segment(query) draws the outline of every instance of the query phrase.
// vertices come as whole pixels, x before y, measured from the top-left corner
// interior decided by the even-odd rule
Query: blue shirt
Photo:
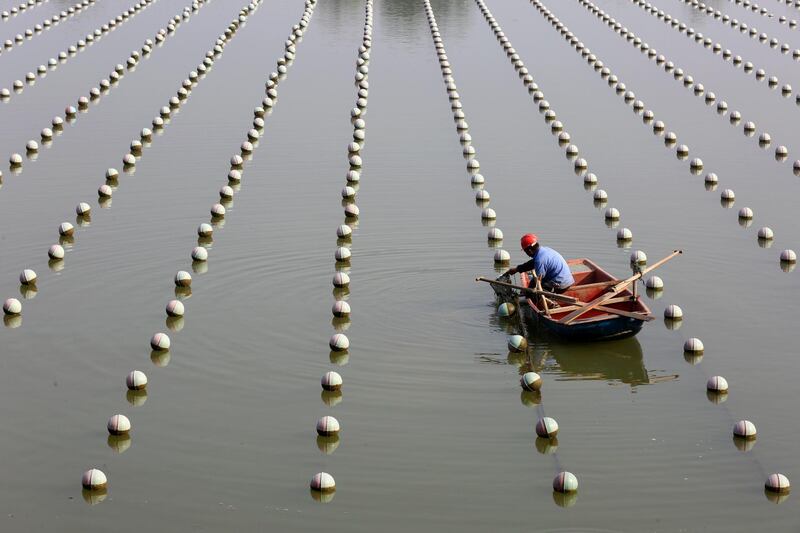
[[[563,257],[556,251],[551,248],[540,245],[536,255],[528,261],[515,267],[518,272],[535,270],[537,275],[542,278],[542,283],[554,286],[560,289],[566,288],[574,284],[574,279],[567,263]]]

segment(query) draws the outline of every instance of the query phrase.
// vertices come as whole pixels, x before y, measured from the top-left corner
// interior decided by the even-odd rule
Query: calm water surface
[[[782,272],[777,256],[800,243],[794,200],[800,189],[790,163],[800,155],[799,107],[626,0],[595,0],[597,4],[774,138],[765,151],[573,0],[545,1],[550,8],[720,179],[720,189],[709,193],[697,177],[525,0],[491,0],[489,6],[623,218],[651,262],[679,247],[686,253],[659,270],[667,289],[649,304],[657,318],[633,340],[576,346],[533,337],[527,358],[508,354],[505,341],[511,326],[498,320],[491,290],[474,282],[475,275],[496,275],[452,118],[421,1],[376,0],[364,164],[357,200],[361,213],[351,244],[350,322],[332,322],[335,229],[341,223],[356,55],[363,27],[363,1],[320,0],[224,224],[216,228],[206,271],[196,273],[184,320],[165,323],[163,307],[174,295],[174,271],[192,268],[189,252],[246,133],[287,34],[304,9],[298,0],[264,0],[129,174],[122,174],[112,202],[101,209],[95,193],[108,167],[119,167],[131,141],[175,92],[245,2],[212,0],[115,86],[16,174],[4,166],[0,203],[0,294],[23,300],[24,316],[0,329],[0,480],[0,513],[3,531],[220,531],[225,530],[326,531],[748,531],[794,531],[800,522],[795,494],[777,506],[763,494],[765,476],[778,470],[799,481],[795,319],[797,272]],[[628,257],[581,182],[472,0],[432,0],[505,244],[518,262],[517,236],[531,230],[568,257],[590,257],[620,277],[628,274]],[[0,107],[0,154],[24,153],[25,144],[187,5],[187,1],[159,0]],[[7,86],[133,4],[99,0],[94,6],[0,56],[0,85]],[[800,88],[796,62],[676,0],[656,0],[655,4],[781,80]],[[800,19],[800,11],[772,0],[763,0],[776,18],[764,18],[728,1],[708,4],[800,48],[800,32],[776,22],[779,15]],[[61,269],[48,267],[46,252],[80,200],[93,205],[91,224],[78,230]],[[53,0],[0,24],[3,41],[72,4]],[[92,465],[109,474],[106,500],[87,506],[78,479]],[[307,482],[319,470],[335,475],[338,491],[326,505],[312,499]],[[554,497],[550,481],[560,468],[574,472],[582,483],[576,498]],[[747,417],[760,433],[753,448],[741,452],[730,437],[733,423]],[[131,440],[109,441],[104,424],[117,411],[131,416]],[[151,378],[146,396],[126,399],[125,374],[138,367]],[[723,404],[708,401],[704,381],[715,373],[727,377],[732,390]],[[518,376],[532,366],[545,376],[541,398],[520,393]],[[313,424],[328,413],[343,424],[338,442],[318,441]],[[544,413],[559,420],[558,441],[538,443],[532,428]],[[331,368],[341,372],[345,385],[341,396],[320,395],[319,378]],[[151,355],[147,339],[162,329],[173,338],[169,355]],[[686,317],[678,330],[667,329],[660,317],[670,302],[681,305]],[[347,355],[330,354],[326,341],[336,330],[345,332],[353,345]],[[684,359],[683,340],[701,337],[707,349],[701,361]],[[16,277],[24,267],[39,272],[38,292],[21,291]],[[766,224],[776,231],[772,247],[759,247],[755,232]],[[744,205],[756,212],[752,227],[740,227],[735,213]],[[720,207],[719,190],[730,187],[738,197],[732,209]],[[789,162],[775,163],[771,152],[780,143],[790,147]]]

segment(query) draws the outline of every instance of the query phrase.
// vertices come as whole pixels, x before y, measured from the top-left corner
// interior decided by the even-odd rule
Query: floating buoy
[[[15,153],[10,156],[9,161],[11,166],[13,167],[17,167],[22,165],[23,160],[21,155],[16,153]]]
[[[498,306],[498,316],[502,318],[507,318],[513,316],[516,312],[516,308],[513,303],[504,302]]]
[[[608,197],[608,196],[605,190],[601,189],[597,189],[594,193],[593,195],[593,199],[598,202],[607,201]]]
[[[98,195],[102,198],[108,198],[112,197],[113,193],[113,192],[112,188],[108,185],[106,184],[102,184],[98,189]]]
[[[65,254],[64,248],[60,244],[55,244],[50,247],[48,251],[48,255],[51,259],[56,260],[60,260],[64,258]]]
[[[171,317],[180,317],[184,316],[185,309],[184,305],[181,301],[177,300],[171,300],[166,307],[166,314]]]
[[[128,434],[131,429],[131,424],[129,418],[121,414],[116,414],[109,418],[107,425],[108,432],[112,435],[123,435]]]
[[[503,234],[502,230],[496,227],[494,227],[489,230],[487,237],[489,241],[502,241],[503,239]]]
[[[107,484],[107,477],[101,470],[93,468],[83,473],[81,481],[83,488],[89,490],[101,490],[106,488]]]
[[[526,351],[528,345],[527,341],[524,336],[518,335],[512,335],[508,338],[507,345],[510,352],[516,353],[520,353]]]
[[[360,210],[356,204],[351,203],[345,206],[344,211],[345,217],[350,218],[358,218],[360,214]]]
[[[213,236],[213,226],[207,223],[201,223],[198,227],[197,232],[198,236],[206,238]]]
[[[177,272],[174,278],[174,282],[177,287],[187,287],[191,286],[192,282],[192,276],[187,272],[182,270]]]
[[[690,163],[690,167],[694,170],[698,171],[702,170],[703,166],[703,161],[699,158],[694,158]]]
[[[758,230],[758,238],[764,240],[771,240],[774,238],[774,234],[772,229],[768,227],[763,227]]]
[[[782,250],[780,257],[780,261],[784,263],[792,263],[792,264],[797,262],[797,256],[794,251],[790,249]]]
[[[128,389],[134,391],[138,390],[142,390],[146,388],[148,380],[146,374],[138,370],[132,370],[126,377],[126,385]]]
[[[164,333],[159,332],[153,335],[150,341],[151,348],[156,351],[165,351],[170,349],[171,343],[169,336]]]
[[[644,251],[639,250],[635,250],[630,256],[630,263],[633,265],[642,265],[647,263],[647,257]]]
[[[753,218],[754,215],[752,209],[748,207],[744,207],[739,210],[738,215],[739,218],[748,220]]]
[[[704,346],[701,340],[695,337],[687,339],[684,343],[684,353],[701,354],[704,352]]]
[[[664,286],[663,281],[660,277],[654,275],[647,279],[645,283],[647,289],[658,291],[663,289]]]
[[[224,218],[226,211],[225,207],[221,203],[217,203],[211,206],[210,212],[211,216],[215,218]]]
[[[598,181],[597,177],[594,173],[588,172],[590,173],[586,173],[583,179],[584,183],[589,185],[593,185],[597,183]]]
[[[733,190],[731,189],[726,189],[722,191],[721,195],[721,199],[727,201],[733,201],[735,198],[735,194]]]
[[[737,437],[749,440],[755,439],[757,435],[757,431],[755,425],[751,421],[747,420],[740,420],[734,425],[733,432],[734,436]]]
[[[628,228],[623,228],[619,229],[616,236],[618,241],[629,241],[633,239],[632,231]]]
[[[338,288],[343,288],[348,286],[350,282],[350,279],[347,273],[343,272],[336,272],[333,278],[333,285]]]
[[[230,186],[226,185],[220,189],[219,194],[220,198],[225,199],[229,199],[233,198],[234,194],[234,191]]]
[[[338,247],[335,252],[335,257],[336,261],[342,262],[347,261],[351,258],[351,252],[349,248],[345,247]]]
[[[714,173],[709,173],[705,176],[704,180],[707,185],[711,185],[715,186],[718,182],[718,176]]]
[[[350,344],[349,340],[346,335],[340,333],[336,333],[330,338],[329,343],[330,348],[334,351],[348,351]]]
[[[347,172],[346,177],[347,182],[356,183],[360,181],[360,173],[356,170],[352,170],[352,169]]]
[[[335,417],[331,416],[324,416],[317,421],[316,428],[318,435],[325,437],[333,436],[338,435],[340,429],[340,425],[338,421]]]
[[[322,377],[321,381],[321,385],[324,391],[337,391],[341,390],[343,382],[342,378],[340,374],[334,371],[329,371]]]
[[[720,376],[713,376],[708,379],[707,384],[707,390],[713,392],[720,393],[724,393],[728,392],[728,382],[724,377]]]
[[[313,491],[322,492],[332,492],[336,489],[334,477],[324,471],[319,473],[315,474],[310,483],[310,486]]]
[[[520,386],[525,390],[533,392],[540,390],[542,386],[543,382],[541,377],[538,373],[534,372],[526,372],[520,379]]]
[[[683,312],[679,305],[671,304],[665,308],[664,315],[665,319],[676,320],[681,320],[683,317]]]
[[[37,279],[37,275],[35,271],[31,269],[24,269],[19,277],[20,284],[25,285],[31,285],[35,284]]]
[[[336,317],[341,318],[348,317],[351,312],[351,308],[348,302],[343,300],[337,300],[334,304],[332,308],[332,314]]]
[[[620,211],[615,208],[611,207],[606,210],[604,215],[606,219],[611,220],[618,220],[620,217]]]
[[[337,237],[342,238],[347,238],[351,236],[352,234],[352,228],[345,224],[343,224],[338,227],[336,231]]]
[[[14,298],[9,298],[4,301],[3,307],[3,311],[6,315],[13,316],[21,314],[22,310],[22,304],[18,299]]]
[[[475,196],[476,201],[481,202],[488,202],[490,199],[490,195],[488,191],[484,189],[480,189],[476,191]]]
[[[578,491],[578,481],[575,475],[566,471],[564,471],[557,474],[553,481],[553,490],[560,493],[570,493]]]
[[[511,259],[510,253],[503,249],[497,249],[494,254],[494,262],[498,264],[508,264]]]
[[[552,438],[556,437],[559,429],[559,427],[555,419],[548,417],[541,417],[537,422],[535,428],[536,435],[542,438]]]
[[[791,489],[790,483],[787,477],[780,473],[773,473],[768,476],[765,482],[765,488],[766,490],[774,493],[785,494],[789,493]]]
[[[201,246],[196,246],[198,247],[194,247],[191,253],[191,256],[194,261],[198,261],[202,262],[207,261],[208,257],[208,252],[206,248]]]
[[[29,140],[27,144],[26,145],[26,150],[29,152],[37,152],[39,148],[39,146],[37,142],[33,140]]]

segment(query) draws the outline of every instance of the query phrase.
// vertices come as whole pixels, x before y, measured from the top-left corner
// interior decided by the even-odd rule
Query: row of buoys
[[[721,43],[713,43],[710,38],[705,37],[690,26],[655,6],[645,0],[629,0],[639,6],[648,13],[656,17],[673,29],[685,35],[696,43],[709,50],[716,55],[720,55],[723,61],[730,61],[734,68],[742,67],[742,71],[746,74],[753,73],[758,82],[767,79],[767,89],[776,89],[780,82],[776,76],[768,76],[764,69],[758,68],[750,61],[746,61],[739,55],[734,54],[730,49],[723,49]],[[790,84],[784,84],[778,94],[786,100],[792,96],[792,88]],[[743,32],[747,32],[747,25],[731,18],[729,22],[732,27],[738,28]],[[800,49],[793,49],[792,54],[793,59],[800,60]],[[789,45],[785,43],[780,47],[783,54],[789,54]],[[800,104],[800,94],[796,94],[795,101]]]
[[[501,44],[523,83],[534,96],[534,101],[538,103],[540,112],[545,113],[545,121],[550,124],[552,133],[558,136],[560,146],[568,145],[566,149],[567,157],[573,160],[576,172],[584,174],[589,164],[582,158],[577,158],[579,152],[576,146],[568,143],[571,139],[561,122],[556,120],[556,113],[550,107],[532,76],[498,23],[493,16],[483,0],[476,0],[477,5]],[[572,495],[571,499],[563,501],[565,505],[573,505],[578,488],[578,479],[573,473],[559,470],[552,482],[554,493],[560,495]],[[544,449],[552,448],[552,443],[556,443],[559,426],[554,418],[541,415],[534,427],[538,439],[549,443]],[[539,394],[544,382],[539,374],[531,370],[521,376],[519,383],[524,392]],[[513,334],[507,338],[508,351],[512,353],[527,353],[528,347],[527,339],[523,335]],[[507,318],[515,315],[522,319],[514,304],[505,302],[498,307],[498,317]],[[495,263],[504,265],[510,261],[510,254],[503,249],[495,251]],[[493,227],[489,234],[489,240],[502,238],[502,231]],[[495,212],[488,213],[484,210],[481,217],[495,219]],[[492,231],[496,229],[499,234]]]
[[[63,263],[66,253],[65,246],[71,246],[76,226],[69,222],[64,222],[59,225],[58,231],[60,238],[58,244],[52,244],[48,250],[49,265],[52,270],[59,271],[64,267]],[[101,207],[109,207],[112,195],[117,186],[119,173],[116,169],[110,168],[105,173],[106,182],[97,189]],[[193,13],[199,10],[202,4],[210,0],[195,0],[191,7],[184,8],[181,16],[177,15],[169,20],[173,30],[163,30],[167,35],[174,30],[174,25],[187,18]],[[90,204],[86,202],[79,202],[75,209],[77,216],[76,220],[79,225],[85,225],[90,222],[92,209]],[[17,154],[13,154],[10,159],[12,167],[22,165],[22,157]],[[216,40],[220,53],[228,38],[225,33]],[[33,141],[29,141],[27,150],[38,149],[38,144]],[[184,99],[188,97],[190,93],[185,89],[186,85],[184,81]],[[13,322],[14,327],[18,326],[20,322]],[[134,164],[136,160],[126,159]],[[146,48],[150,40],[145,41]],[[134,157],[129,152],[126,156]],[[34,279],[30,285],[36,284]],[[193,86],[189,84],[189,90]],[[53,120],[54,125],[58,122]],[[147,0],[151,2],[156,0]]]
[[[704,102],[709,109],[714,110],[712,106],[716,102],[716,113],[724,119],[728,106],[726,102],[713,92],[707,90],[701,83],[649,45],[638,36],[589,0],[576,0],[604,22],[607,26],[658,65],[664,65],[664,73],[671,74],[673,79],[689,89]],[[779,162],[785,161],[788,157],[789,151],[786,146],[781,145],[775,148],[775,159]],[[771,136],[765,132],[758,137],[758,146],[764,150],[771,145]],[[691,167],[692,171],[699,174],[703,167],[702,161],[697,158],[692,160]],[[745,135],[754,136],[755,126],[752,122],[746,122],[744,127]],[[738,111],[733,111],[737,119],[730,121],[731,125],[736,125],[742,119]],[[678,156],[688,157],[688,147],[681,152],[682,145],[678,149]],[[653,133],[658,134],[663,128],[663,126]],[[602,67],[607,69],[610,74],[608,67]]]
[[[140,51],[136,50],[131,52],[124,65],[117,64],[106,79],[100,80],[99,87],[93,87],[89,92],[89,96],[79,96],[77,107],[71,105],[66,107],[64,118],[58,116],[54,117],[51,123],[53,129],[47,127],[42,130],[41,134],[42,142],[49,145],[53,140],[53,130],[60,131],[62,130],[65,121],[70,123],[75,121],[79,112],[88,112],[90,102],[96,101],[102,96],[106,94],[120,81],[127,71],[134,69],[142,57],[147,57],[156,48],[156,43],[161,44],[176,31],[181,22],[188,19],[211,0],[194,0],[190,6],[184,7],[182,11],[171,18],[165,27],[159,29],[155,37],[155,42],[150,39],[146,39]],[[14,153],[9,160],[10,170],[16,174],[22,173],[22,155]],[[26,151],[29,158],[34,159],[38,150],[38,144],[31,139],[26,147]],[[123,159],[131,169],[135,161],[126,156]],[[204,74],[208,66],[204,63],[198,67]],[[165,121],[157,116],[158,122],[154,121],[154,126],[158,123],[162,127]]]
[[[336,231],[338,247],[335,251],[336,270],[333,281],[335,301],[332,308],[334,327],[339,331],[338,325],[349,322],[351,307],[345,298],[349,287],[350,277],[345,271],[349,266],[352,253],[350,247],[353,221],[357,219],[360,213],[355,200],[360,181],[363,162],[360,154],[366,139],[366,123],[364,119],[367,111],[369,88],[368,78],[371,55],[373,24],[373,0],[366,0],[362,40],[358,50],[355,67],[356,105],[349,113],[353,129],[352,141],[348,143],[347,152],[349,167],[346,176],[346,184],[341,194],[345,207],[345,224],[338,226]],[[335,417],[327,415],[317,421],[318,447],[328,456],[338,447],[338,435],[340,431],[340,423]],[[314,499],[326,503],[332,500],[337,485],[332,475],[326,472],[319,472],[311,478],[310,486]],[[329,371],[322,377],[323,401],[329,405],[336,404],[325,400],[340,397],[343,380],[339,372]],[[340,331],[330,337],[331,360],[334,361],[334,351],[337,360],[345,361],[351,344],[348,337]]]
[[[531,2],[546,19],[555,28],[570,42],[575,41],[575,45],[580,43],[580,47],[576,46],[576,50],[586,57],[590,54],[584,44],[579,41],[569,30],[540,0],[531,0]],[[697,338],[691,338],[684,342],[684,354],[698,361],[704,352],[704,346],[701,340]],[[756,433],[754,425],[749,421],[745,420],[737,423],[734,427],[734,436],[749,439],[754,438]],[[707,388],[710,393],[726,394],[728,389],[727,381],[720,376],[715,376],[707,381]],[[684,316],[683,311],[679,306],[673,304],[666,307],[664,313],[665,321],[674,322],[682,320]],[[590,64],[601,60],[595,56],[595,60],[589,59]],[[582,3],[587,0],[577,0]],[[788,492],[788,479],[786,489]],[[766,486],[769,487],[769,480]],[[775,474],[781,476],[783,474]]]
[[[28,10],[28,9],[36,7],[44,3],[49,2],[49,0],[27,0],[26,2],[22,2],[16,6],[12,6],[9,10],[4,10],[0,13],[0,17],[4,22]]]
[[[213,65],[213,58],[218,57],[247,18],[255,12],[263,0],[253,0],[239,11],[238,17],[231,22],[217,40],[214,49],[205,56],[208,61],[203,62],[207,69]],[[126,386],[135,406],[139,394],[146,390],[148,379],[145,373],[139,370],[133,370],[126,377]],[[104,492],[107,486],[107,477],[100,469],[92,468],[82,475],[82,484],[85,490]],[[166,333],[158,332],[150,338],[150,347],[153,352],[152,359],[158,366],[171,347],[171,339]],[[115,414],[107,422],[108,432],[113,436],[127,435],[131,430],[130,418],[122,414]],[[176,295],[180,297],[192,284],[192,275],[185,271],[179,271],[175,276]],[[175,298],[166,305],[166,313],[170,319],[183,317],[185,310],[184,303]],[[303,33],[301,25],[295,25],[286,46],[288,55],[289,48],[294,49],[294,43]],[[316,0],[307,0],[302,21],[306,26],[313,11],[312,7]],[[211,226],[204,223],[199,228],[200,239],[211,234]],[[193,71],[192,81],[181,86],[188,91],[202,77]],[[115,180],[118,175],[117,170],[109,169],[106,174],[108,179]],[[208,259],[198,250],[203,247],[196,247],[191,255]],[[143,129],[142,139],[148,138],[152,135],[148,129],[146,136]],[[237,183],[241,178],[241,172],[237,170]],[[103,500],[92,498],[92,503]],[[241,167],[241,163],[235,166]]]
[[[0,48],[0,54],[15,47],[19,46],[36,35],[41,33],[57,25],[62,21],[67,19],[81,12],[94,4],[96,0],[81,0],[75,4],[47,18],[40,23],[35,24],[32,28],[25,29],[23,33],[15,35],[13,39],[6,39]]]
[[[66,50],[59,52],[56,57],[51,57],[46,64],[39,65],[34,71],[29,71],[24,78],[28,84],[33,84],[37,77],[45,77],[48,71],[54,70],[61,64],[66,63],[69,59],[93,44],[125,22],[157,1],[158,0],[139,0],[137,3],[123,11],[118,15],[86,35],[83,39],[80,39]],[[13,92],[7,88],[0,89],[0,101],[8,102],[13,93],[21,93],[24,88],[22,80],[15,80],[13,84]]]
[[[674,65],[625,27],[589,0],[576,0],[582,5],[640,49],[659,64],[673,65],[669,68],[674,69]],[[601,77],[607,80],[610,88],[620,93],[620,85],[627,89],[604,63],[598,71],[597,64],[602,61],[594,54],[565,26],[560,21],[553,23],[564,37],[599,73]],[[655,116],[651,111],[649,116],[644,116],[644,124],[653,124],[653,134],[662,135],[665,128],[663,121],[655,121]],[[721,206],[728,208],[733,206],[735,199],[734,190],[726,189],[721,192]],[[774,235],[769,228],[762,228],[765,233],[759,235],[758,243],[762,246],[767,246],[771,244]],[[718,183],[718,176],[713,172],[707,174],[705,178],[706,189],[715,190]],[[704,167],[702,160],[695,157],[690,163],[690,172],[695,175],[700,174]],[[673,132],[666,132],[665,137],[665,145],[669,147],[677,144],[677,135]],[[752,220],[752,209],[740,213],[739,221],[745,225],[750,225],[747,221]],[[680,159],[688,157],[689,149],[686,145],[680,145],[675,149]],[[780,264],[783,271],[791,271],[796,263],[781,259]],[[737,111],[732,111],[731,116],[741,121],[741,114]],[[790,250],[785,250],[781,257],[791,257],[794,252]],[[718,105],[724,104],[722,114],[727,110],[727,104],[722,100]],[[640,109],[644,109],[644,103],[637,99],[640,104]],[[647,111],[643,113],[633,108],[635,112],[645,115]],[[779,149],[787,150],[782,145]],[[754,129],[754,125],[747,126]]]

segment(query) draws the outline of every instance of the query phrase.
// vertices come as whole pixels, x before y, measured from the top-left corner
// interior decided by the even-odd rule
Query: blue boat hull
[[[536,322],[539,327],[561,339],[572,341],[593,341],[622,339],[636,335],[643,327],[644,321],[622,316],[612,317],[605,319],[574,323],[565,325],[537,314],[532,309],[528,308],[528,318]]]

